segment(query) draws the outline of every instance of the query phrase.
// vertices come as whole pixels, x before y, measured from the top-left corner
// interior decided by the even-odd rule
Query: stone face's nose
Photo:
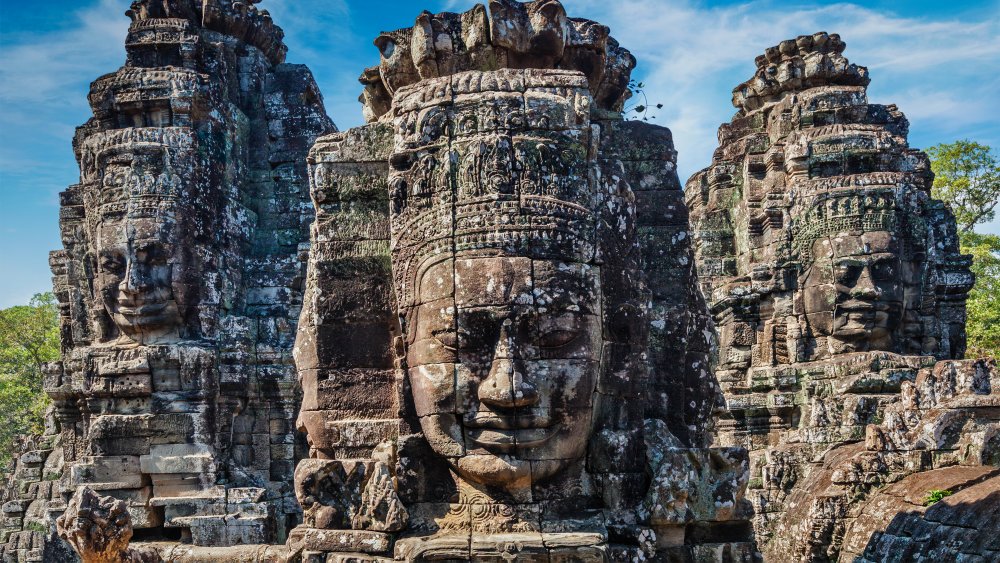
[[[869,267],[865,265],[855,285],[851,290],[851,295],[855,297],[871,299],[880,297],[880,291],[873,281]]]
[[[516,343],[509,337],[507,329],[503,328],[494,351],[494,355],[487,378],[479,385],[478,396],[482,402],[492,407],[507,408],[513,408],[533,406],[539,402],[538,390],[526,379],[523,367],[523,363],[516,351]]]
[[[538,393],[534,386],[525,379],[523,372],[519,367],[520,362],[507,358],[498,358],[493,361],[489,375],[479,386],[478,395],[481,401],[489,406],[503,408],[513,408],[533,406],[538,403],[539,398]]]
[[[122,292],[129,295],[139,294],[148,291],[152,286],[152,280],[147,267],[134,257],[128,257],[126,265],[126,270],[125,275],[119,287]]]

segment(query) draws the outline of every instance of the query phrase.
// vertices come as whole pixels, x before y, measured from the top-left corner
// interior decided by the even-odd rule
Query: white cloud
[[[968,129],[987,135],[979,140],[1000,146],[1000,105],[995,94],[1000,78],[1000,4],[980,10],[975,20],[908,18],[846,2],[822,5],[803,2],[796,4],[764,0],[711,8],[695,0],[564,0],[570,15],[595,19],[610,26],[613,34],[640,62],[634,75],[643,81],[649,102],[665,104],[654,122],[672,129],[679,154],[679,169],[682,179],[710,162],[718,125],[732,118],[731,89],[754,73],[754,58],[768,47],[786,39],[823,30],[840,34],[848,44],[847,55],[851,61],[870,68],[873,79],[869,97],[873,103],[895,103],[909,115],[917,147],[955,139]],[[466,9],[476,2],[469,0],[449,0],[449,9]]]
[[[113,71],[125,61],[123,44],[129,20],[123,16],[123,3],[118,0],[100,0],[96,4],[69,14],[77,22],[61,30],[29,36],[23,41],[5,48],[4,56],[0,60],[0,99],[3,103],[76,102],[80,100],[68,100],[66,95],[78,84],[88,82],[101,74]]]
[[[921,129],[954,131],[954,125],[990,121],[995,134],[1000,125],[995,98],[980,84],[1000,74],[1000,13],[974,22],[956,20],[938,21],[904,18],[847,3],[814,7],[803,5],[796,7],[764,1],[714,8],[690,1],[630,0],[612,3],[596,0],[573,2],[574,12],[610,25],[613,34],[639,58],[637,73],[645,82],[648,99],[665,105],[656,122],[671,127],[680,153],[679,169],[684,176],[709,163],[715,145],[717,125],[729,119],[735,110],[728,102],[732,88],[753,74],[755,56],[784,39],[823,30],[840,33],[848,45],[847,56],[855,63],[870,67],[873,77],[872,102],[893,103],[910,110],[911,121],[922,120]]]
[[[716,144],[716,127],[731,117],[730,90],[753,73],[753,57],[781,40],[821,30],[840,33],[848,43],[848,58],[872,69],[871,101],[896,104],[910,116],[914,142],[918,147],[969,135],[989,144],[1000,145],[1000,103],[995,93],[1000,87],[1000,2],[964,19],[907,18],[845,2],[824,6],[805,1],[794,5],[766,0],[712,8],[697,0],[564,0],[570,15],[593,18],[609,25],[617,38],[639,58],[636,76],[644,81],[649,102],[665,104],[654,122],[673,129],[683,177],[708,164]],[[9,139],[13,131],[28,131],[50,143],[63,171],[74,167],[68,146],[73,127],[83,122],[89,114],[86,101],[87,83],[102,74],[113,71],[124,61],[123,39],[129,22],[122,14],[127,0],[94,0],[70,15],[74,22],[54,31],[8,39],[0,65],[0,126],[6,138],[0,147],[0,166],[7,174],[17,162],[42,158]],[[342,127],[360,124],[357,76],[365,66],[377,62],[370,31],[359,31],[361,22],[384,21],[386,26],[413,18],[424,5],[396,2],[383,17],[372,5],[346,0],[269,0],[262,5],[286,31],[290,62],[308,63],[317,77],[331,117]],[[473,0],[426,0],[427,9],[465,10],[477,3]]]
[[[71,147],[74,128],[86,121],[90,114],[87,96],[89,82],[101,75],[116,70],[125,60],[123,45],[128,25],[121,0],[100,0],[68,14],[63,27],[55,30],[29,33],[5,29],[4,57],[0,57],[0,147],[0,179],[11,184],[3,196],[18,199],[6,205],[40,204],[52,208],[54,217],[58,202],[55,195],[78,177]]]

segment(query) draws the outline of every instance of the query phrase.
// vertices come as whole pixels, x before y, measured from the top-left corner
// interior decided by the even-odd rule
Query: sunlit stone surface
[[[129,518],[103,522],[100,534],[138,542],[154,540],[185,541],[197,546],[280,543],[301,517],[291,484],[294,467],[306,450],[292,423],[301,401],[291,355],[306,263],[300,252],[311,219],[305,155],[317,136],[334,131],[308,69],[285,63],[281,30],[251,4],[186,0],[133,2],[124,67],[93,82],[89,99],[94,117],[78,129],[73,145],[81,170],[80,183],[63,191],[60,225],[64,248],[50,257],[62,323],[63,360],[49,368],[44,387],[55,402],[46,435],[36,447],[37,460],[23,459],[22,480],[2,539],[3,560],[66,560],[65,545],[54,537],[55,521],[75,492],[89,486],[102,500],[73,499],[83,513],[98,505],[125,509]],[[98,551],[69,518],[65,535],[95,558]],[[117,522],[128,522],[130,531],[114,530]],[[19,516],[23,527],[8,526]]]
[[[963,360],[965,297],[973,282],[947,210],[929,197],[928,158],[906,145],[907,121],[895,107],[867,104],[868,70],[846,62],[840,38],[822,33],[783,42],[758,58],[756,76],[733,92],[738,115],[722,128],[714,163],[681,189],[670,130],[622,118],[635,59],[598,22],[570,17],[558,0],[494,0],[462,14],[420,12],[413,25],[375,38],[380,61],[360,75],[365,126],[337,133],[307,68],[284,63],[283,34],[254,0],[141,0],[131,3],[126,66],[93,82],[89,99],[94,114],[73,139],[82,178],[60,196],[63,249],[50,255],[62,324],[63,359],[46,367],[45,391],[53,398],[44,436],[25,438],[13,472],[0,491],[0,560],[116,562],[632,561],[759,562],[814,560],[997,559],[998,383],[993,362]],[[922,506],[929,487],[956,492],[933,507]]]
[[[720,145],[710,166],[687,181],[686,196],[691,215],[699,281],[712,308],[720,340],[716,373],[727,399],[716,428],[719,444],[749,448],[752,468],[748,496],[755,508],[755,535],[767,561],[834,560],[851,561],[865,553],[876,560],[888,549],[907,557],[903,539],[878,547],[877,538],[895,513],[871,519],[869,498],[880,498],[879,487],[914,474],[911,483],[925,483],[920,472],[936,469],[942,482],[961,482],[962,466],[996,465],[996,373],[987,362],[958,361],[965,353],[965,298],[973,282],[967,257],[959,255],[954,217],[929,195],[932,179],[926,154],[907,147],[908,122],[896,107],[867,103],[868,70],[848,62],[839,36],[819,33],[783,42],[758,58],[756,75],[733,91],[737,115],[719,130]],[[985,535],[958,543],[939,554],[947,559],[961,552],[986,554]],[[937,543],[913,540],[917,553]],[[920,499],[928,492],[911,489],[905,493]]]
[[[754,551],[743,494],[748,468],[743,449],[708,449],[709,416],[718,392],[709,370],[709,317],[693,282],[693,262],[670,134],[666,129],[622,120],[620,110],[633,61],[598,23],[568,19],[559,2],[499,2],[461,14],[422,14],[415,27],[379,36],[382,64],[364,75],[369,125],[319,139],[310,156],[317,220],[313,227],[306,300],[295,351],[305,399],[298,421],[307,434],[312,456],[296,471],[296,490],[307,515],[288,545],[314,556],[431,560],[605,561],[653,559],[752,560]]]

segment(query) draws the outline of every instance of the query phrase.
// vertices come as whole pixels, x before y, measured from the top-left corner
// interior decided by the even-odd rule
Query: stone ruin
[[[923,509],[923,498],[930,489],[979,488],[972,498],[998,488],[998,375],[990,362],[962,360],[965,350],[965,300],[973,282],[968,257],[960,254],[954,218],[942,203],[929,197],[933,177],[926,154],[907,147],[908,121],[896,107],[867,103],[868,69],[847,62],[841,37],[820,33],[783,42],[756,59],[756,75],[733,90],[735,117],[719,129],[719,143],[710,167],[694,175],[686,185],[700,285],[712,309],[719,337],[716,375],[727,400],[716,427],[719,444],[748,448],[752,464],[748,496],[755,508],[755,534],[766,560],[852,560],[863,555],[879,562],[889,553],[915,553],[899,541],[886,553],[868,540],[904,507]],[[957,544],[988,560],[1000,554],[995,547],[976,546],[986,535]],[[908,497],[906,503],[885,501],[879,489],[892,482],[896,497]],[[958,552],[944,550],[938,555],[955,557]]]
[[[306,156],[316,137],[334,131],[311,73],[301,65],[285,64],[281,30],[251,3],[183,0],[142,0],[132,3],[124,67],[93,82],[89,98],[94,117],[78,129],[73,146],[80,168],[80,182],[61,193],[60,227],[64,248],[50,257],[61,316],[63,359],[46,372],[45,389],[55,403],[43,444],[20,462],[34,465],[33,483],[21,483],[18,504],[4,506],[6,523],[0,550],[6,560],[47,559],[60,542],[43,540],[72,493],[82,486],[122,502],[130,517],[133,541],[183,541],[199,546],[281,543],[302,515],[290,481],[296,464],[308,450],[292,424],[302,398],[291,355],[303,292],[305,260],[302,250],[313,215],[309,199]]]
[[[412,27],[379,35],[380,63],[361,74],[364,126],[337,133],[307,68],[284,63],[283,33],[253,0],[139,0],[131,4],[126,66],[92,83],[92,117],[73,140],[82,180],[61,195],[62,250],[50,256],[62,322],[63,360],[47,367],[45,389],[53,400],[44,437],[29,438],[4,489],[0,560],[114,562],[201,561],[759,561],[812,560],[859,558],[865,562],[925,553],[997,556],[988,514],[1000,504],[997,372],[991,362],[964,360],[964,301],[973,281],[948,211],[930,197],[927,156],[906,146],[907,122],[895,107],[866,104],[867,70],[847,63],[839,37],[820,34],[783,43],[758,59],[758,74],[735,91],[736,118],[723,128],[713,165],[681,187],[670,130],[622,118],[634,59],[599,22],[569,17],[558,0],[494,0],[462,14],[422,12]],[[928,509],[920,501],[927,487],[957,492]]]
[[[671,135],[665,128],[621,120],[633,58],[596,22],[568,18],[559,2],[495,2],[463,14],[421,14],[413,28],[383,34],[376,40],[382,63],[362,75],[368,125],[320,138],[309,155],[316,220],[312,233],[306,294],[295,352],[304,398],[298,420],[310,443],[310,457],[296,469],[295,487],[306,517],[289,541],[309,561],[381,560],[572,561],[641,560],[753,560],[744,492],[747,464],[742,449],[708,449],[709,419],[718,394],[709,373],[708,312],[693,283],[693,261]]]

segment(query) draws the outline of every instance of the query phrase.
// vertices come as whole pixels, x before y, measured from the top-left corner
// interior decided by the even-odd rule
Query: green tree
[[[956,217],[961,233],[970,233],[977,224],[991,221],[995,216],[995,211],[1000,198],[1000,161],[989,146],[967,140],[961,140],[951,143],[943,143],[927,149],[932,161],[932,170],[935,175],[932,191],[934,197],[948,204]]]
[[[967,357],[989,356],[1000,360],[1000,236],[965,232],[962,236],[962,252],[973,256],[972,270],[976,275],[976,285],[970,293],[967,305],[967,328],[968,344]]]
[[[943,143],[928,149],[935,178],[932,190],[934,197],[947,203],[957,220],[963,253],[973,255],[972,269],[977,279],[967,303],[967,315],[968,357],[989,356],[1000,359],[1000,236],[976,233],[973,229],[978,225],[994,219],[1000,198],[1000,160],[989,146],[967,140],[961,140],[951,143]]]
[[[0,468],[5,467],[10,460],[12,440],[19,435],[42,432],[44,412],[48,404],[48,398],[42,390],[43,364],[59,359],[59,325],[56,301],[52,293],[36,294],[28,305],[11,307],[0,311],[0,414]]]

